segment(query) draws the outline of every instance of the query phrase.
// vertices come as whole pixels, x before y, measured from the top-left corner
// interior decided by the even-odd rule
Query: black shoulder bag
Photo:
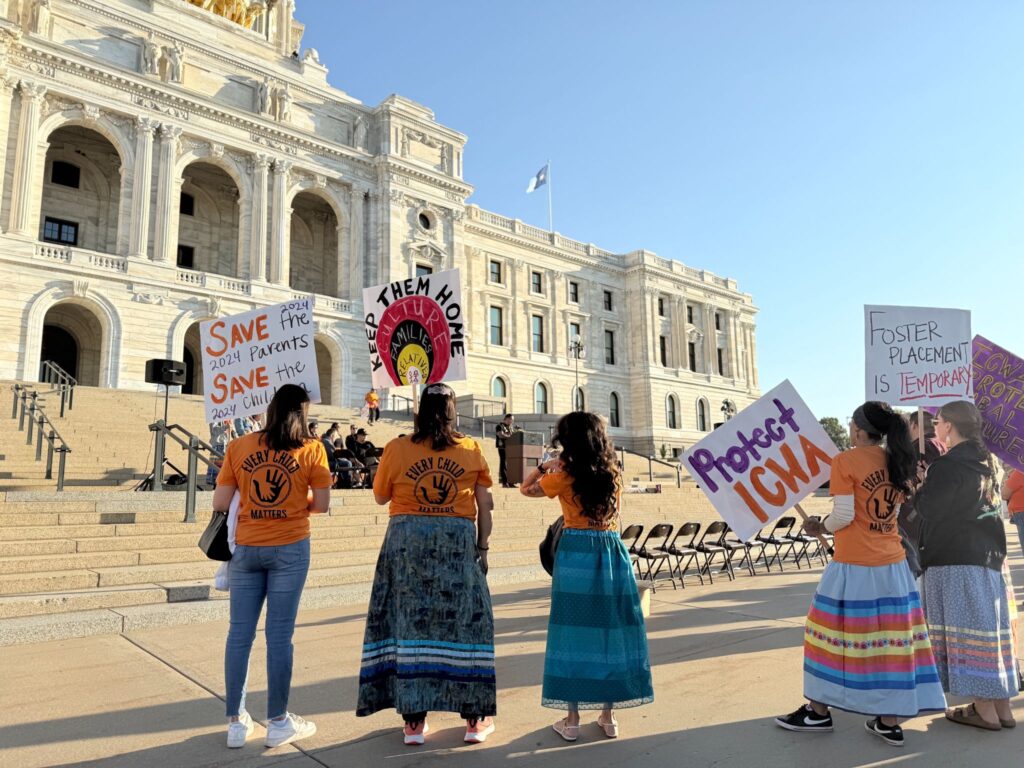
[[[230,561],[232,556],[228,542],[228,513],[214,509],[210,522],[200,538],[198,546],[206,555],[210,559],[218,561]]]

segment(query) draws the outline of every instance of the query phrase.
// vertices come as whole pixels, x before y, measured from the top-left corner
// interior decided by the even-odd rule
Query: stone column
[[[251,233],[249,276],[251,280],[261,282],[267,280],[267,202],[269,169],[272,161],[268,155],[258,154],[251,160],[254,173],[254,181],[253,192],[250,201]]]
[[[46,93],[46,87],[22,80],[19,86],[21,97],[21,111],[17,141],[11,202],[10,230],[15,233],[38,238],[38,232],[31,232],[32,210],[38,201],[33,198],[39,171],[37,165],[40,113],[40,107]]]
[[[9,129],[13,96],[13,90],[17,85],[17,81],[14,77],[9,79],[4,75],[0,79],[0,206],[4,195],[7,154],[9,139]]]
[[[717,369],[717,332],[714,321],[714,308],[709,304],[705,304],[704,307],[705,369],[705,373],[721,373]]]
[[[129,235],[129,257],[146,258],[148,251],[154,135],[157,125],[156,121],[141,116],[136,118],[136,152],[132,196],[131,219]]]
[[[160,128],[161,143],[159,161],[153,261],[160,263],[175,265],[177,258],[178,223],[180,212],[180,189],[182,180],[176,172],[178,142],[184,130],[180,127],[164,123]]]
[[[335,255],[336,265],[336,283],[333,295],[339,298],[344,299],[347,295],[347,286],[349,280],[347,258],[346,231],[344,226],[339,220],[335,227],[336,235],[336,251]]]
[[[511,291],[511,301],[507,315],[510,346],[512,356],[519,356],[519,336],[518,331],[520,311],[518,284],[518,279],[520,268],[524,263],[517,259],[508,262],[508,278]],[[527,331],[528,337],[532,332],[532,319],[527,317]],[[532,337],[527,346],[527,353],[532,343]]]
[[[353,187],[350,194],[348,266],[349,270],[349,279],[348,294],[349,300],[355,302],[361,299],[363,288],[366,284],[364,269],[365,265],[364,254],[365,190],[360,187]]]
[[[290,271],[289,235],[291,222],[290,217],[291,212],[285,201],[289,176],[292,165],[290,161],[278,159],[274,161],[273,174],[273,193],[271,218],[272,232],[271,263],[270,282],[285,287],[289,285]]]

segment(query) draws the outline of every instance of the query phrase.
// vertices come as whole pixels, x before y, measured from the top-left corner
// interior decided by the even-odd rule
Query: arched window
[[[708,406],[706,401],[702,398],[697,401],[697,422],[698,430],[702,432],[708,432]]]
[[[538,382],[535,386],[534,396],[535,398],[535,407],[534,412],[540,414],[548,414],[548,391],[547,387],[544,383]]]
[[[507,385],[505,380],[500,376],[496,376],[492,381],[491,393],[492,397],[504,399],[507,397]]]
[[[619,396],[614,392],[610,393],[609,412],[609,422],[611,427],[620,427],[620,407]]]
[[[678,413],[677,402],[675,396],[670,394],[667,398],[666,403],[666,423],[669,429],[678,429]]]
[[[577,411],[582,411],[586,410],[585,403],[585,395],[582,389],[578,387],[574,387],[573,392],[573,408]]]

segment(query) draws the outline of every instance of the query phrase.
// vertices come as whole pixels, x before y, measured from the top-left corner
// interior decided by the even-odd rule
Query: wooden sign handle
[[[827,541],[822,534],[815,534],[815,537],[819,540],[820,544],[831,557],[834,553],[834,549],[828,545]],[[805,523],[810,522],[810,519],[799,503],[794,505],[794,507]]]
[[[924,411],[923,407],[919,406],[917,416],[919,438],[918,440],[920,453],[923,458],[925,452],[925,439],[924,416]]]

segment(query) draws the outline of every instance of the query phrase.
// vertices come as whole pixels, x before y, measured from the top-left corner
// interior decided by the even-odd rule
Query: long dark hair
[[[312,439],[308,429],[308,410],[310,401],[307,393],[302,387],[292,384],[285,384],[277,390],[270,403],[267,410],[266,424],[261,432],[263,440],[271,449],[285,451],[299,448],[308,440]]]
[[[558,420],[554,443],[563,447],[560,456],[564,469],[571,477],[573,493],[581,508],[581,512],[585,517],[598,523],[605,523],[616,514],[617,496],[620,485],[620,475],[613,444],[608,435],[602,418],[592,413],[577,411],[565,415]]]
[[[996,467],[994,458],[982,439],[983,420],[979,410],[974,403],[967,401],[955,401],[943,405],[939,412],[939,416],[954,427],[959,435],[966,441],[977,447],[985,457],[990,472],[983,485],[982,491],[985,501],[990,504],[995,503],[995,487]]]
[[[421,399],[415,419],[415,430],[411,438],[414,443],[429,442],[434,450],[440,451],[453,446],[465,436],[455,429],[457,415],[454,390],[444,384],[433,384],[427,386]]]
[[[890,481],[898,490],[905,494],[911,492],[918,454],[911,437],[907,418],[887,404],[876,401],[868,401],[858,408],[853,415],[853,420],[857,426],[867,433],[872,440],[879,441],[885,436],[886,463]]]

